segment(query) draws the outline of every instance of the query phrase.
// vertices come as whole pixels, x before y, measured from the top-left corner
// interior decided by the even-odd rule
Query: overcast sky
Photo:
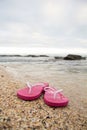
[[[42,48],[40,47],[47,48],[54,48],[62,50],[75,50],[83,52],[82,51],[87,53],[87,0],[0,0],[0,45],[1,51],[3,47],[8,47],[13,48],[11,47],[17,48],[15,47],[21,48],[19,47],[28,48],[26,49],[34,47],[33,48],[37,47]]]

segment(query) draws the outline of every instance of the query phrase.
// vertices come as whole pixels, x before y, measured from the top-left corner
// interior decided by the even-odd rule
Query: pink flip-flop
[[[67,97],[66,97],[61,93],[62,89],[58,90],[54,89],[56,88],[50,87],[45,87],[44,90],[45,91],[44,98],[44,102],[48,105],[54,107],[62,107],[67,105],[69,101]]]
[[[17,91],[17,94],[18,98],[25,100],[34,100],[40,97],[41,94],[44,90],[44,88],[49,86],[49,84],[47,83],[38,83],[34,85],[32,85],[28,83],[27,83],[26,87],[23,88]]]

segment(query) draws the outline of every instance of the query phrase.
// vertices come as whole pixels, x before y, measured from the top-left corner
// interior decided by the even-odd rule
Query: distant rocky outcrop
[[[32,55],[34,54],[30,55],[32,54],[26,55],[13,55],[15,54],[10,55],[6,54],[8,55],[3,54],[5,55],[0,55],[0,57],[50,57],[46,55]]]
[[[39,55],[39,57],[48,57],[50,56],[44,55]]]
[[[65,58],[64,56],[64,60],[79,60],[86,59],[86,58],[79,55],[76,55],[71,54],[67,55]]]
[[[21,57],[21,55],[0,55],[0,57]]]
[[[50,56],[44,55],[25,55],[25,57],[48,57]]]
[[[38,57],[38,55],[25,55],[25,57]]]

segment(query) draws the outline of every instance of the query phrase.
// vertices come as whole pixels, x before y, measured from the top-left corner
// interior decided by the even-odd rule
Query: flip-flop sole
[[[48,105],[54,107],[63,107],[68,105],[69,100],[67,98],[63,96],[65,98],[61,99],[63,98],[58,99],[56,97],[55,100],[53,96],[52,98],[52,95],[48,93],[47,92],[44,96],[44,102]]]
[[[18,98],[19,98],[23,100],[27,100],[25,101],[30,100],[34,100],[40,97],[40,96],[43,91],[45,86],[46,87],[50,85],[48,83],[44,83],[44,86],[39,85],[33,86],[30,93],[29,94],[29,89],[26,85],[26,87],[21,89],[17,91],[17,94]]]
[[[29,88],[27,87],[25,88],[24,88],[20,90],[18,90],[17,95],[18,97],[24,100],[33,100],[38,98],[41,94],[43,90],[43,88],[42,87],[38,87],[37,89],[37,87],[33,87],[31,91],[31,93],[29,93]]]

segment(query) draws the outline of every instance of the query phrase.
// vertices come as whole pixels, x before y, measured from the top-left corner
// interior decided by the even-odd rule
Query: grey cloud
[[[87,7],[87,1],[85,0],[62,0],[62,3],[58,0],[31,0],[2,0],[4,1],[0,1],[0,46],[5,46],[3,45],[10,46],[19,46],[36,47],[58,47],[62,48],[67,47],[72,47],[70,48],[77,47],[86,48],[87,46],[87,35],[86,37],[87,31],[87,23],[84,21],[87,19],[86,15],[82,14],[80,16],[79,11],[81,7],[81,11],[83,6]]]

